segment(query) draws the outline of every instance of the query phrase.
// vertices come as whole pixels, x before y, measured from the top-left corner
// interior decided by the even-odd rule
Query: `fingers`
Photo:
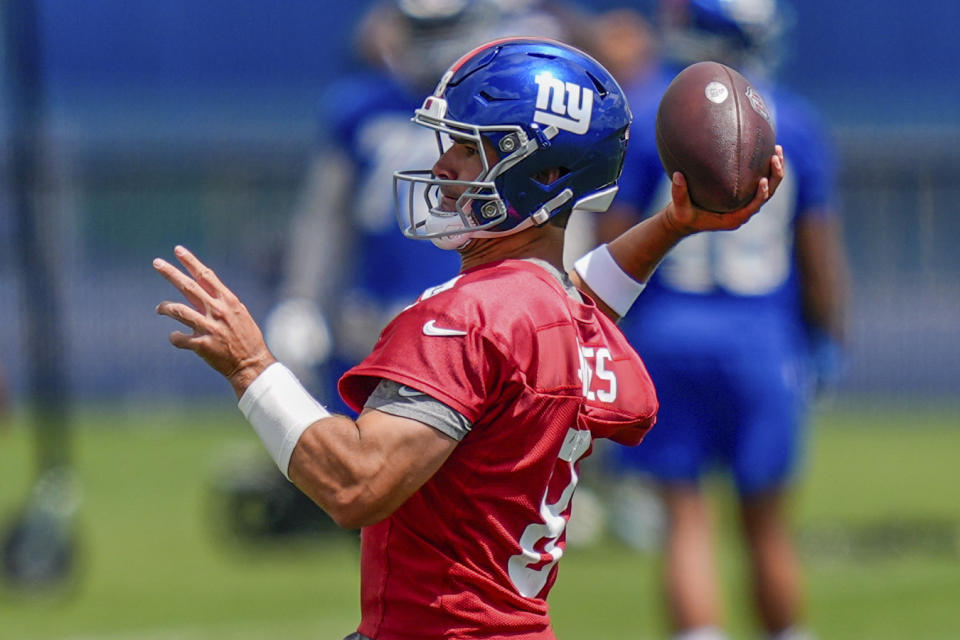
[[[209,353],[213,331],[209,324],[208,318],[187,306],[181,303],[165,301],[157,306],[156,311],[159,315],[165,315],[178,321],[194,331],[189,334],[179,331],[174,331],[169,334],[169,342],[176,348],[193,351],[204,358]]]
[[[161,258],[155,258],[153,262],[154,268],[169,282],[177,289],[181,292],[191,305],[198,310],[205,311],[210,301],[210,295],[192,279],[181,272],[180,270]]]
[[[747,222],[761,207],[767,200],[770,195],[769,178],[762,178],[759,182],[758,187],[753,199],[746,205],[742,208],[723,215],[728,229],[735,229]]]
[[[754,206],[758,209],[767,200],[768,200],[771,194],[771,190],[770,179],[766,177],[760,179],[755,196],[751,205],[752,208]]]
[[[769,178],[770,186],[770,194],[772,195],[784,178],[785,172],[785,163],[782,145],[775,145],[775,151],[774,155],[771,159],[771,169]]]
[[[209,331],[208,320],[206,316],[198,311],[183,304],[167,301],[163,301],[156,308],[156,313],[160,315],[165,315],[179,322],[192,329],[197,333]]]
[[[169,336],[170,343],[177,348],[181,349],[197,351],[195,344],[194,344],[198,335],[195,333],[189,335],[179,331],[174,331]]]
[[[181,245],[177,245],[174,249],[175,255],[193,277],[209,295],[215,298],[220,297],[226,288],[213,271],[205,265],[191,252]]]
[[[773,194],[783,179],[785,174],[784,159],[782,146],[776,144],[774,154],[771,158],[770,173],[769,177],[765,177],[760,179],[754,198],[744,209],[754,212],[760,208]]]
[[[690,204],[689,193],[687,189],[686,181],[684,176],[681,172],[677,171],[671,175],[671,195],[675,204],[679,206],[689,206]]]
[[[188,273],[157,257],[153,262],[154,268],[185,296],[186,302],[163,301],[156,308],[156,313],[175,319],[193,332],[175,331],[169,334],[169,341],[174,347],[193,351],[214,369],[230,380],[240,396],[255,376],[273,361],[258,327],[243,304],[230,290],[226,288],[215,274],[184,247],[178,245],[173,252]]]
[[[202,358],[207,359],[213,351],[211,335],[204,333],[196,332],[189,334],[179,331],[172,331],[168,337],[169,341],[175,348],[193,351]]]

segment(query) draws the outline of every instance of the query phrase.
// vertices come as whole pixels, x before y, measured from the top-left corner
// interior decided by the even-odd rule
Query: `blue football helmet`
[[[782,53],[783,35],[792,18],[789,5],[781,0],[662,0],[660,7],[660,24],[664,37],[665,55],[685,65],[704,60],[714,60],[752,74],[771,75],[779,63]]]
[[[469,140],[481,147],[484,138],[498,151],[498,160],[491,166],[485,159],[482,173],[474,180],[446,180],[435,177],[431,170],[404,170],[393,174],[400,228],[407,237],[431,240],[442,248],[460,248],[471,238],[507,235],[535,225],[541,225],[557,215],[573,210],[606,211],[616,193],[632,117],[625,95],[610,73],[589,55],[558,41],[543,38],[521,37],[491,41],[465,55],[448,69],[433,92],[415,112],[413,122],[435,131],[441,155],[450,140]],[[453,212],[439,209],[439,187],[446,185],[466,187]],[[547,185],[536,179],[550,169],[559,169],[560,177]]]

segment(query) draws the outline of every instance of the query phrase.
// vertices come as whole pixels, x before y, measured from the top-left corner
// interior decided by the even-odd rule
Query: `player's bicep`
[[[331,416],[315,423],[302,434],[292,455],[289,468],[290,480],[330,515],[342,527],[352,529],[373,524],[387,517],[437,471],[456,446],[456,440],[417,420],[388,414],[382,411],[366,409],[356,421],[343,416]]]
[[[365,409],[357,420],[360,439],[370,439],[376,450],[378,472],[369,479],[371,494],[378,496],[375,521],[387,516],[395,510],[436,473],[458,444],[457,440],[426,424],[415,419],[389,414],[375,409]]]

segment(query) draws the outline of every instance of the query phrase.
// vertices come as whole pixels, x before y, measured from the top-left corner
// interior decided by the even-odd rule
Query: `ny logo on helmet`
[[[548,71],[535,76],[538,89],[534,118],[535,122],[580,134],[584,134],[589,130],[594,96],[593,91],[570,82],[566,82],[553,77]]]

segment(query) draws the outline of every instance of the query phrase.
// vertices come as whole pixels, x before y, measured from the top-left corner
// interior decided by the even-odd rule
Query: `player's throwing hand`
[[[685,176],[676,171],[672,177],[672,200],[666,209],[667,220],[680,232],[686,234],[702,231],[711,231],[734,230],[747,222],[774,193],[785,175],[783,148],[777,144],[770,165],[770,175],[761,179],[753,199],[741,208],[731,212],[717,213],[697,208],[690,199]]]
[[[168,338],[175,347],[194,351],[212,367],[227,378],[239,396],[248,385],[270,364],[275,360],[268,350],[260,330],[245,306],[230,289],[226,287],[212,270],[201,262],[186,248],[178,245],[174,250],[174,254],[187,271],[188,275],[161,258],[154,259],[153,267],[180,292],[189,303],[163,301],[156,308],[157,313],[175,319],[192,330],[191,334],[175,330]]]

